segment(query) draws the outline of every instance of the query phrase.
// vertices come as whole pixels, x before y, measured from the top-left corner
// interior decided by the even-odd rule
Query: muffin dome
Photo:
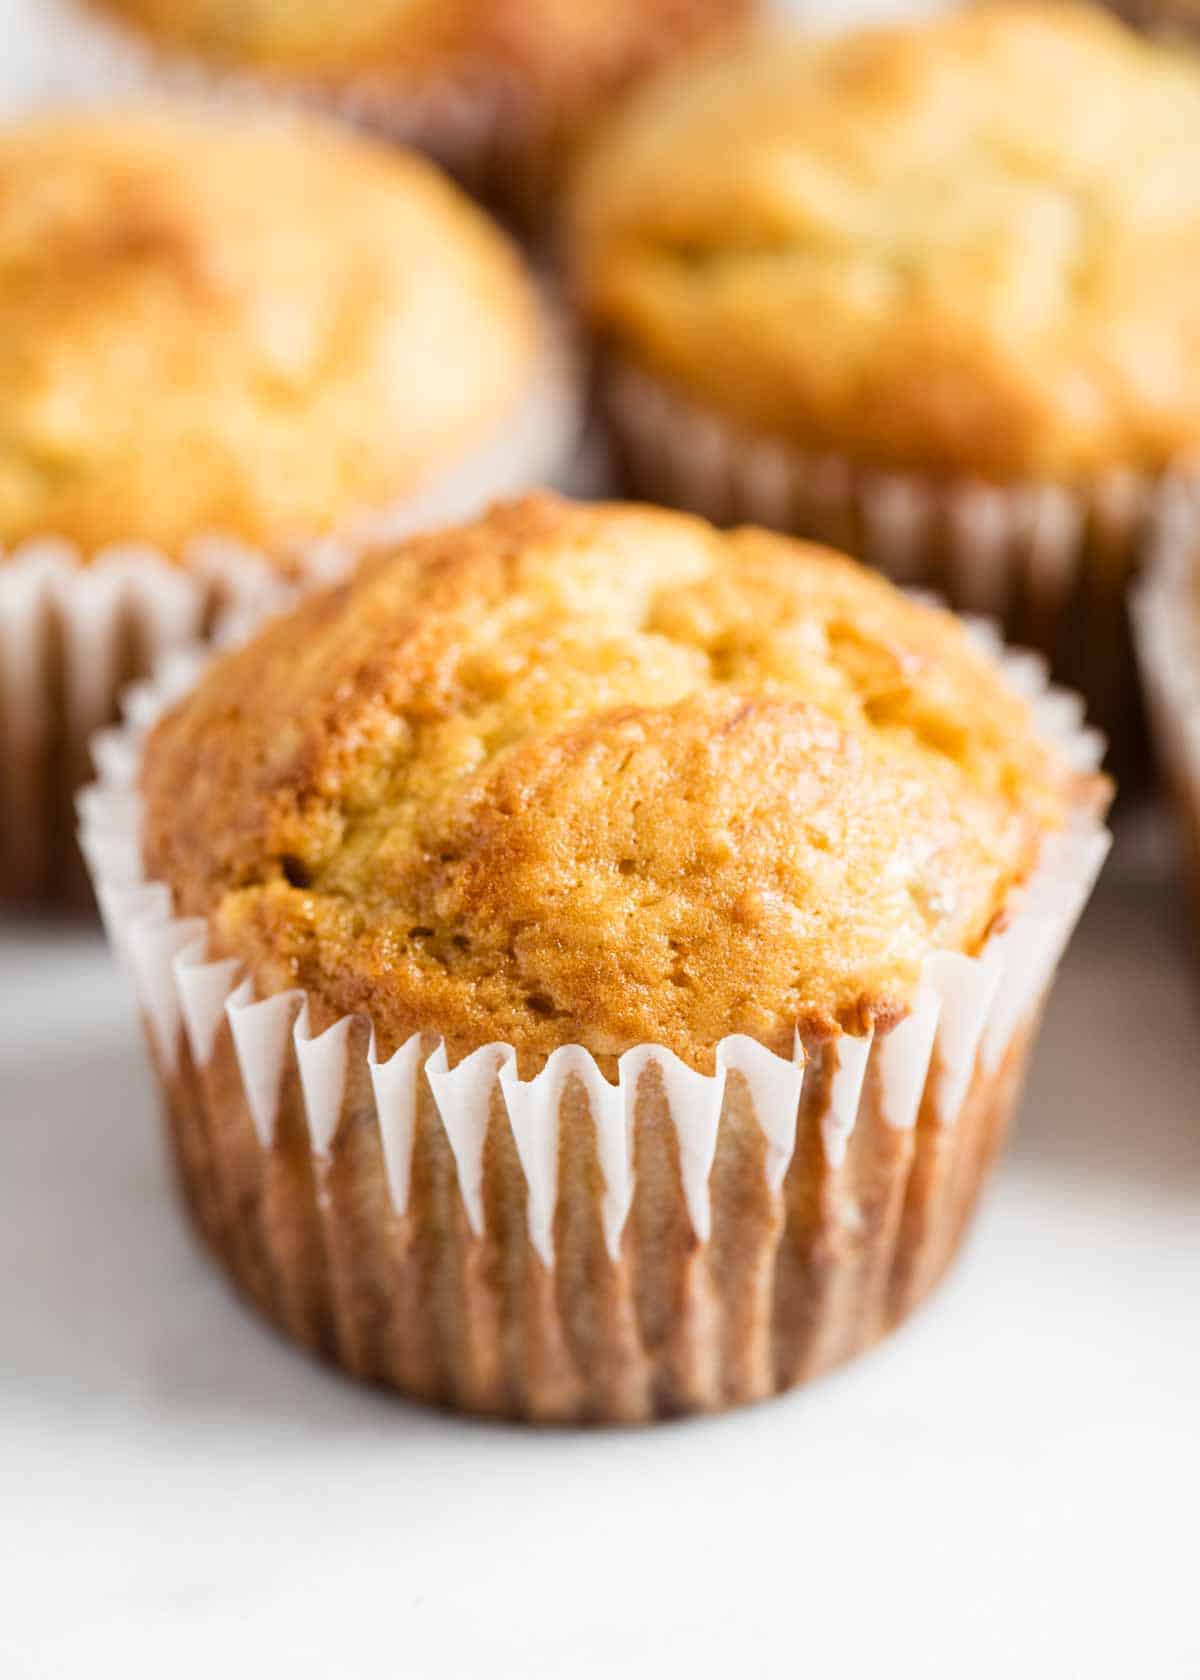
[[[148,742],[143,777],[146,873],[171,884],[178,915],[207,917],[219,950],[242,958],[264,993],[300,984],[327,1015],[370,1014],[385,1052],[418,1030],[444,1035],[452,1055],[504,1040],[532,1067],[562,1043],[582,1043],[605,1065],[631,1045],[653,1041],[706,1069],[722,1036],[741,1031],[790,1056],[795,1026],[810,1035],[885,1025],[908,1008],[922,961],[937,948],[975,953],[1076,794],[1069,769],[1037,739],[1030,713],[949,616],[915,603],[837,554],[747,529],[726,535],[682,515],[534,498],[368,559],[349,583],[314,597],[217,665]]]
[[[727,59],[653,87],[609,130],[582,170],[574,209],[575,263],[580,286],[596,322],[618,352],[731,420],[797,445],[885,468],[1060,482],[1115,466],[1154,471],[1200,446],[1200,76],[1195,60],[1148,44],[1103,14],[1065,5],[991,4],[930,21],[831,38],[762,39]]]
[[[0,544],[49,533],[71,538],[85,553],[114,540],[143,539],[176,556],[190,537],[212,530],[263,545],[330,530],[365,508],[382,508],[410,494],[500,421],[531,378],[537,352],[537,302],[531,285],[504,237],[427,165],[315,124],[216,117],[165,107],[43,117],[0,131]]]

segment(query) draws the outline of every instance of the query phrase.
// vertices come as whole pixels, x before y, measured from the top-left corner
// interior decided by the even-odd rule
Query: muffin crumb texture
[[[922,961],[937,949],[976,953],[1078,792],[1071,772],[1037,737],[1029,710],[948,615],[907,600],[886,583],[831,552],[748,529],[725,534],[685,516],[629,507],[581,507],[539,496],[368,559],[350,582],[314,597],[217,664],[150,737],[143,769],[146,870],[173,887],[178,914],[207,917],[217,950],[243,959],[261,994],[304,986],[322,1024],[351,1011],[372,1017],[384,1055],[416,1031],[445,1036],[452,1059],[492,1041],[513,1043],[526,1073],[562,1044],[582,1043],[609,1073],[625,1048],[655,1042],[707,1071],[720,1038],[740,1031],[789,1056],[796,1027],[807,1037],[884,1028],[907,1010]]]
[[[537,300],[515,251],[487,219],[425,163],[311,121],[204,115],[190,108],[165,106],[40,117],[8,126],[0,137],[0,545],[48,535],[70,538],[86,555],[113,541],[149,542],[176,559],[190,538],[215,532],[264,546],[312,536],[401,501],[500,422],[531,379],[537,350]]]
[[[1098,10],[1017,2],[964,8],[940,18],[837,36],[770,39],[651,88],[607,131],[582,168],[573,205],[574,266],[586,305],[616,352],[749,429],[880,469],[975,475],[995,481],[1083,478],[1115,467],[1155,472],[1200,448],[1200,75],[1195,55],[1150,44]]]

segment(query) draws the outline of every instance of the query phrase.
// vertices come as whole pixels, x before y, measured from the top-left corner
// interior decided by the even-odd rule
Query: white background
[[[1146,1677],[1200,1676],[1196,1535],[1200,1488],[1200,977],[1186,962],[1183,911],[1158,847],[1128,836],[1075,943],[1055,995],[1017,1138],[961,1265],[935,1303],[880,1352],[808,1391],[726,1418],[627,1434],[537,1433],[440,1417],[358,1388],[308,1363],[242,1310],[199,1256],[171,1201],[131,1013],[97,934],[0,924],[0,1676],[224,1676],[586,1677],[812,1675]],[[17,0],[0,0],[3,62],[28,77],[41,49]]]

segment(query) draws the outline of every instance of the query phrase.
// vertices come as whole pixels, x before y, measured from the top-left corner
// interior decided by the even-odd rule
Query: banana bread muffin
[[[470,184],[528,216],[544,205],[562,172],[565,154],[600,113],[660,66],[692,53],[747,19],[754,0],[591,0],[379,0],[348,6],[329,0],[272,0],[268,3],[233,8],[223,0],[90,0],[95,10],[130,28],[161,55],[203,66],[212,73],[243,73],[265,88],[305,95],[432,153]]]
[[[218,662],[133,754],[135,799],[100,794],[86,839],[112,930],[149,986],[142,996],[191,1205],[217,1252],[264,1310],[353,1370],[436,1400],[532,1417],[639,1418],[773,1393],[860,1350],[907,1313],[947,1263],[1008,1114],[1040,996],[1102,851],[1094,744],[1061,701],[1033,708],[957,624],[833,553],[748,529],[725,535],[685,515],[537,498],[379,554]],[[162,954],[188,944],[181,1003],[161,994]],[[128,894],[129,856],[152,885]]]
[[[763,39],[724,61],[651,89],[606,132],[583,166],[573,207],[574,267],[582,297],[613,358],[612,406],[637,487],[721,518],[746,517],[837,540],[900,577],[934,581],[957,601],[1006,616],[1011,632],[1045,647],[1113,720],[1129,700],[1123,647],[1124,587],[1142,552],[1148,509],[1165,477],[1187,468],[1200,443],[1200,65],[1149,44],[1103,13],[1065,4],[998,3],[842,36]]]
[[[72,825],[55,814],[79,773],[87,734],[110,716],[116,684],[142,661],[135,643],[193,634],[212,608],[214,551],[195,542],[212,535],[273,554],[282,570],[294,570],[304,540],[353,534],[372,520],[414,520],[423,508],[461,515],[486,496],[541,480],[564,446],[562,375],[550,368],[538,294],[513,247],[463,196],[423,161],[358,140],[334,126],[283,118],[227,118],[167,106],[46,115],[0,129],[0,623],[0,729],[0,897],[55,893],[61,858],[49,829],[69,840]],[[262,586],[264,568],[222,557],[225,593]],[[154,551],[134,565],[114,544]],[[50,557],[44,539],[70,548]]]

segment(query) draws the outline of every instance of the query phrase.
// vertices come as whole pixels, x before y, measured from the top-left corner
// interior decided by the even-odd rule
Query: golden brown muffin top
[[[755,0],[493,0],[303,0],[262,0],[240,5],[224,0],[92,0],[93,4],[133,25],[166,48],[185,51],[223,67],[336,83],[349,78],[451,72],[506,79],[540,103],[561,107],[579,117],[654,66],[748,16]]]
[[[149,738],[143,771],[146,869],[172,886],[179,914],[208,917],[218,950],[243,958],[263,994],[303,985],[323,1022],[349,1011],[371,1016],[385,1052],[417,1030],[444,1035],[454,1057],[494,1040],[513,1043],[527,1068],[564,1043],[583,1043],[607,1066],[628,1046],[657,1042],[703,1068],[723,1035],[741,1031],[788,1055],[795,1023],[807,1034],[888,1024],[908,1007],[921,962],[936,948],[975,953],[1079,790],[1066,766],[1037,739],[1030,714],[950,616],[909,601],[887,583],[832,552],[749,529],[727,535],[686,516],[630,507],[582,507],[545,496],[499,507],[474,524],[433,534],[367,560],[349,583],[313,597],[217,665]]]
[[[150,541],[175,554],[195,534],[216,531],[263,545],[324,531],[404,497],[500,420],[532,375],[537,335],[535,293],[507,239],[429,166],[316,123],[216,117],[166,107],[49,116],[0,129],[0,545],[53,532],[88,550],[124,538]]]
[[[618,350],[739,423],[811,449],[841,453],[862,464],[995,478],[1068,480],[1116,465],[1153,470],[1200,445],[1200,72],[1196,59],[1149,44],[1102,13],[1064,4],[994,4],[911,24],[828,38],[761,39],[723,62],[668,79],[638,98],[588,157],[575,201],[575,262],[592,316]]]

